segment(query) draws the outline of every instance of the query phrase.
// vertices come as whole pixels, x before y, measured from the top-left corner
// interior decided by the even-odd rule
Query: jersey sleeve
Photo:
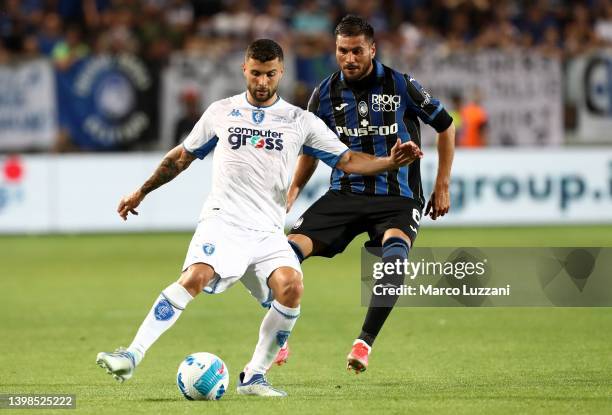
[[[322,161],[333,168],[338,162],[344,153],[349,150],[347,146],[340,141],[334,132],[332,132],[322,120],[310,112],[304,112],[304,142],[302,148],[303,153],[314,157]]]
[[[213,103],[203,114],[195,125],[190,133],[183,142],[183,147],[190,153],[200,159],[202,159],[214,149],[218,141],[214,128],[215,112],[216,105]]]
[[[307,109],[308,111],[313,113],[318,116],[320,97],[319,87],[317,86],[314,90],[308,102]]]
[[[415,79],[408,75],[404,75],[407,89],[407,93],[410,99],[409,105],[409,109],[413,112],[424,122],[430,125],[439,133],[444,131],[452,124],[452,118],[438,99],[431,96]]]

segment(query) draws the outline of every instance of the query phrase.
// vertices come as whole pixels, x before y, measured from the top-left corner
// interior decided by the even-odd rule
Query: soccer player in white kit
[[[283,232],[289,179],[289,166],[302,151],[349,173],[370,174],[395,169],[423,156],[421,150],[411,142],[396,144],[389,157],[380,158],[350,151],[323,122],[314,115],[288,103],[277,95],[278,84],[283,74],[283,51],[273,40],[259,39],[247,48],[243,70],[247,85],[247,92],[211,104],[182,144],[169,151],[151,177],[137,190],[120,201],[118,212],[125,221],[129,213],[138,214],[135,210],[149,192],[170,181],[189,166],[196,157],[201,159],[214,149],[212,190],[203,207],[199,222],[189,247],[180,278],[161,292],[128,348],[97,354],[97,363],[120,382],[129,379],[151,345],[174,324],[187,305],[201,292],[220,293],[240,280],[261,303],[270,307],[261,324],[258,343],[250,361],[240,375],[237,390],[238,394],[268,396],[286,396],[285,392],[274,388],[268,383],[265,376],[281,346],[286,342],[300,313],[300,301],[303,289],[300,265]]]

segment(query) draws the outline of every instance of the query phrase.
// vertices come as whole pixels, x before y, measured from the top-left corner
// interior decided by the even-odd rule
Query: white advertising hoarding
[[[528,54],[520,51],[509,52],[491,51],[485,51],[476,53],[464,52],[440,55],[435,53],[427,54],[412,62],[405,62],[400,55],[389,57],[389,65],[411,75],[419,82],[434,96],[440,99],[447,109],[454,110],[451,98],[453,94],[460,94],[466,102],[470,101],[478,90],[483,106],[488,115],[488,145],[523,146],[559,146],[563,141],[562,108],[563,80],[560,61],[532,53]],[[433,130],[427,127],[422,130],[427,143],[433,142]]]
[[[139,209],[140,215],[123,222],[116,213],[119,198],[144,182],[162,158],[162,154],[44,156],[0,158],[0,233],[91,232],[108,232],[170,230],[193,230],[196,224],[201,206],[210,190],[211,158],[193,162],[190,168],[174,180],[148,196]],[[491,150],[457,151],[453,168],[451,193],[452,207],[448,215],[434,222],[424,217],[423,226],[512,225],[612,223],[612,149],[554,149],[540,150],[518,149],[513,151]],[[321,164],[289,216],[286,225],[291,226],[305,209],[327,190],[329,183],[329,169]],[[435,149],[425,149],[426,156],[422,161],[422,174],[425,191],[429,194],[436,171]]]

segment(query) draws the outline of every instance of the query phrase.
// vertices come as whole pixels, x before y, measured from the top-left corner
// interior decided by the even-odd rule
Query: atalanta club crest
[[[368,106],[366,102],[362,101],[360,101],[358,105],[358,111],[361,116],[364,117],[368,114]]]
[[[257,124],[261,124],[263,122],[265,115],[265,114],[264,110],[253,110],[252,113],[252,117],[253,121]]]

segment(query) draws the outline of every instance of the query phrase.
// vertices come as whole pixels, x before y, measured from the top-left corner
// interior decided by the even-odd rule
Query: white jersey
[[[273,105],[266,107],[255,107],[246,100],[246,92],[232,97],[214,102],[203,114],[183,143],[185,149],[201,159],[214,148],[212,190],[203,207],[200,220],[216,216],[228,222],[252,229],[273,232],[283,229],[286,215],[286,196],[289,184],[289,169],[301,151],[318,158],[333,168],[347,148],[327,126],[316,116],[279,98]]]

